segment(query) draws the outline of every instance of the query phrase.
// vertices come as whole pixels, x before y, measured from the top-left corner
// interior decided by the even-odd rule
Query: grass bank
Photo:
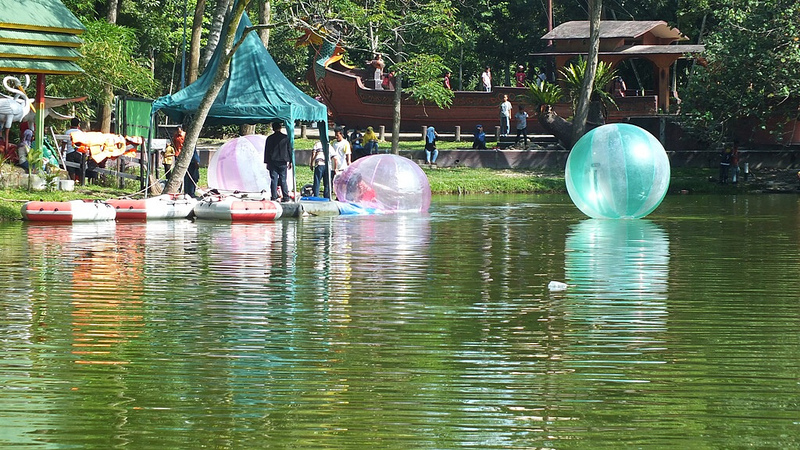
[[[563,171],[475,169],[459,167],[457,168],[424,168],[434,194],[521,193],[566,193]],[[715,169],[673,169],[670,186],[668,194],[688,193],[699,194],[739,194],[769,191],[775,180],[782,177],[788,180],[797,173],[791,170],[776,171],[771,175],[764,173],[737,185],[721,185],[713,181],[717,174]],[[38,191],[32,192],[22,189],[0,189],[0,220],[21,220],[20,208],[24,202],[30,200],[59,201],[81,199],[93,199],[102,200],[133,195],[137,191],[112,188],[99,185],[77,186],[74,192],[52,191]],[[306,165],[300,165],[297,175],[298,187],[312,182],[312,173]],[[200,186],[206,186],[206,170],[202,168]],[[790,185],[789,189],[793,189],[795,185]]]

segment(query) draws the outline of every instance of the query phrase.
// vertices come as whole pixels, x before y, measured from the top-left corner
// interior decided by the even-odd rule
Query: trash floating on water
[[[548,285],[548,289],[551,291],[563,291],[567,289],[568,285],[565,283],[557,281],[550,281]]]

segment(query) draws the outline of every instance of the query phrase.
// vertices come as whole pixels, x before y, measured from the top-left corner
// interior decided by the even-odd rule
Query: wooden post
[[[427,126],[423,126],[421,127],[422,129],[421,134],[422,136],[422,140],[425,141],[426,139],[427,130]]]
[[[86,186],[86,174],[87,162],[87,158],[85,153],[81,153],[80,167],[79,172],[79,179],[80,185]]]
[[[45,112],[44,108],[45,92],[45,74],[38,74],[36,81],[36,94],[35,101],[36,105],[35,126],[34,133],[35,137],[34,144],[34,148],[38,150],[40,154],[43,154],[44,132],[44,116]],[[41,163],[36,162],[35,166],[39,168]],[[35,164],[29,160],[28,164]]]
[[[495,126],[495,137],[498,145],[499,147],[500,141],[500,133],[501,127],[499,126]]]
[[[455,142],[461,142],[461,127],[459,126],[455,126]]]
[[[379,136],[378,136],[380,141],[385,141],[385,125],[380,125],[379,128]]]
[[[307,139],[307,127],[305,124],[301,124],[300,129],[301,129],[301,133],[300,137],[303,139]]]
[[[117,172],[122,172],[124,171],[124,167],[122,157],[118,157],[120,158],[117,158],[117,169],[116,167]],[[124,177],[120,176],[118,178],[118,185],[119,189],[123,189],[125,187],[124,184]]]

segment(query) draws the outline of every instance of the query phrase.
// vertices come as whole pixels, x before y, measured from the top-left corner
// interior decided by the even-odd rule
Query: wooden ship
[[[644,59],[652,63],[656,85],[645,91],[632,89],[626,97],[617,99],[618,109],[609,110],[608,122],[616,122],[639,116],[652,116],[669,110],[669,70],[678,59],[702,51],[702,45],[674,45],[679,41],[687,39],[679,32],[662,21],[603,21],[601,25],[600,59],[615,66],[630,58]],[[369,70],[350,66],[343,61],[344,51],[338,45],[319,39],[313,67],[308,78],[316,86],[334,121],[352,127],[392,125],[394,91],[377,89]],[[405,131],[415,131],[431,125],[442,131],[449,131],[459,126],[465,131],[471,130],[479,123],[489,132],[500,124],[499,107],[505,94],[516,108],[527,88],[495,86],[491,92],[475,91],[455,91],[452,105],[448,108],[439,108],[434,105],[419,104],[408,98],[403,99],[401,109],[402,116],[401,129]],[[545,51],[532,54],[531,57],[552,57],[557,71],[572,59],[587,52],[588,22],[566,22],[541,38],[553,42]],[[567,117],[571,115],[571,104],[555,104],[558,114]],[[534,120],[529,120],[530,133],[544,132]]]

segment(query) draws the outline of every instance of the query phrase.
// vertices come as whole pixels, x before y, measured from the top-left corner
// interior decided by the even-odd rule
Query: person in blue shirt
[[[430,165],[436,164],[436,160],[438,156],[438,150],[436,146],[436,141],[438,137],[438,133],[434,130],[436,129],[432,126],[427,128],[426,137],[425,149],[426,155],[426,163]]]
[[[475,129],[474,133],[474,137],[472,147],[472,149],[486,149],[486,136],[484,131],[482,125],[478,124]]]

